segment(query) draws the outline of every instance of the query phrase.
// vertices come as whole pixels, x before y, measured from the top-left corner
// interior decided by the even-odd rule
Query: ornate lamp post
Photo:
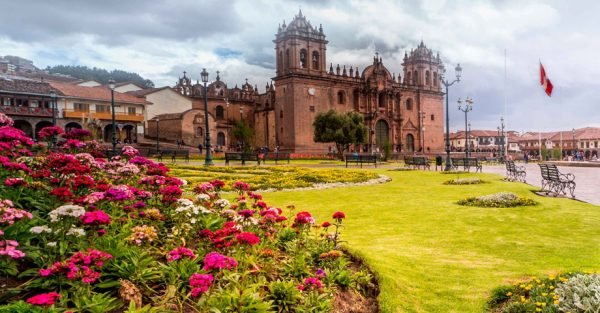
[[[471,125],[469,122],[468,125],[467,138],[470,138],[471,129]],[[471,144],[470,139],[469,140],[469,151],[472,151],[471,147],[472,148],[473,148]]]
[[[572,156],[574,158],[576,154],[577,150],[578,146],[577,148],[575,137],[575,130],[573,127],[572,132],[573,143],[572,145],[573,149]]]
[[[450,150],[449,127],[449,107],[448,100],[449,102],[448,87],[457,82],[461,81],[460,80],[462,69],[459,63],[455,69],[456,79],[452,81],[444,80],[444,74],[440,75],[440,79],[441,83],[445,86],[446,100],[446,138],[445,142],[446,154],[446,163],[444,171],[450,171],[452,168],[452,163],[450,155]]]
[[[55,90],[50,90],[49,94],[50,94],[51,99],[52,113],[52,122],[53,126],[56,126],[56,94]],[[56,135],[53,135],[52,140],[51,146],[52,148],[55,146],[56,142]]]
[[[112,120],[112,156],[116,156],[116,132],[115,113],[114,92],[115,85],[115,81],[111,78],[108,83],[111,91],[111,100]]]
[[[210,135],[208,117],[208,100],[207,96],[208,92],[207,84],[208,80],[208,73],[204,67],[201,73],[202,82],[204,83],[204,98],[205,120],[205,139],[206,137],[205,144],[206,151],[205,160],[205,166],[213,165],[211,149]]]
[[[471,98],[467,97],[465,100],[465,104],[463,108],[462,103],[462,101],[459,97],[458,104],[458,110],[459,110],[465,113],[465,157],[469,157],[469,149],[468,142],[469,138],[468,125],[468,114],[472,109],[473,101]]]
[[[160,149],[159,140],[159,118],[156,118],[156,147],[157,153],[158,153]]]

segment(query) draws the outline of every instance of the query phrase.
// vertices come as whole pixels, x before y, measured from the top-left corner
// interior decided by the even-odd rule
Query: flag
[[[546,74],[545,70],[543,66],[540,61],[540,83],[545,92],[548,96],[551,96],[553,90],[553,86],[551,82],[546,75]]]

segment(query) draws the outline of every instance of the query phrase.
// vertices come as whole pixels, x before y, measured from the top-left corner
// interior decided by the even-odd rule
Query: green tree
[[[253,144],[254,140],[254,130],[248,125],[243,121],[239,121],[235,123],[235,124],[232,130],[232,134],[235,139],[242,144],[242,150],[244,153],[248,153],[252,151]]]
[[[334,110],[329,110],[331,111],[318,113],[313,123],[314,131],[314,142],[335,143],[338,156],[343,160],[344,152],[348,151],[351,144],[356,144],[365,143],[367,138],[367,128],[364,124],[363,116],[359,113],[355,112],[339,113]]]
[[[60,74],[69,75],[76,78],[87,80],[95,80],[103,84],[107,84],[110,79],[114,79],[116,83],[124,82],[133,82],[143,87],[151,88],[155,86],[151,80],[145,79],[136,73],[117,70],[108,71],[104,69],[94,67],[90,68],[86,66],[57,65],[52,67],[49,66],[45,69],[51,74]]]

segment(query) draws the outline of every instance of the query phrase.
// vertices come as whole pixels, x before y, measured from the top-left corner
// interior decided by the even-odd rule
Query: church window
[[[289,49],[286,49],[285,66],[286,69],[289,69],[290,61],[290,56]]]
[[[225,146],[225,134],[223,132],[219,132],[217,135],[217,145],[220,146]]]
[[[420,82],[419,81],[418,72],[415,70],[413,73],[413,80],[415,85],[419,85]]]
[[[378,106],[381,108],[385,108],[386,106],[386,98],[384,93],[380,93],[379,96]]]
[[[431,114],[430,118],[432,122],[433,121],[435,120],[434,114]]]
[[[280,118],[283,118],[283,110],[280,110]]]
[[[197,127],[197,131],[196,133],[197,137],[203,137],[203,131],[202,127]]]
[[[300,54],[300,67],[303,68],[307,68],[307,51],[305,49],[301,49]]]
[[[337,95],[338,95],[338,104],[345,104],[345,92],[343,91],[339,91]]]
[[[278,56],[278,60],[277,64],[278,66],[278,70],[280,73],[283,69],[283,53],[284,52],[280,51]]]
[[[430,86],[431,85],[431,81],[430,72],[428,71],[426,71],[425,76],[426,85]]]
[[[312,68],[316,70],[319,70],[319,53],[317,51],[313,51],[312,56]]]
[[[407,99],[406,102],[406,110],[412,110],[413,102],[412,104],[412,99]]]
[[[438,77],[437,72],[434,72],[433,77],[433,86],[436,87],[438,86]]]
[[[315,106],[309,106],[309,111],[311,112],[315,112]]]
[[[219,119],[224,119],[224,110],[223,106],[219,105],[216,108],[216,118]]]
[[[412,79],[410,70],[408,73],[407,71],[406,80],[407,84],[410,84],[408,85],[412,84]]]

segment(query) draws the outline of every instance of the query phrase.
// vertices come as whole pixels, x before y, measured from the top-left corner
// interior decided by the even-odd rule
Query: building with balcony
[[[14,127],[24,131],[27,136],[36,139],[37,134],[43,127],[52,126],[52,99],[50,95],[51,86],[47,83],[33,80],[22,77],[6,75],[0,75],[0,111],[10,117],[14,120]],[[61,96],[61,92],[57,92],[57,96]],[[58,112],[55,113],[58,119]]]
[[[83,128],[92,129],[97,137],[102,138],[105,142],[112,141],[112,124],[111,91],[108,87],[102,86],[88,87],[51,81],[49,85],[62,95],[58,98],[58,108],[62,117],[61,124],[67,131],[72,128]],[[150,103],[144,99],[114,91],[115,119],[117,126],[116,138],[122,142],[136,142],[138,138],[144,131],[143,124],[146,107]]]

